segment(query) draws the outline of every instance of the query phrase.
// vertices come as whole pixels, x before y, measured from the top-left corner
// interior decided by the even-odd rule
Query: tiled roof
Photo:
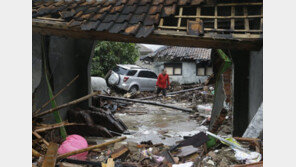
[[[147,57],[159,59],[178,60],[210,60],[211,58],[211,53],[212,49],[200,48],[185,47],[169,46],[165,46],[160,48],[151,54],[147,56]],[[144,59],[146,58],[141,58]]]
[[[87,1],[83,0],[77,1],[74,0],[70,1],[63,0],[53,1],[45,1],[35,0],[33,2],[32,13],[32,17],[62,18],[66,21],[69,28],[74,27],[80,27],[84,31],[107,31],[111,33],[119,33],[127,35],[133,35],[138,38],[145,37],[154,31],[156,24],[157,26],[161,18],[176,14],[176,8],[180,5],[198,5],[205,0],[99,0]]]

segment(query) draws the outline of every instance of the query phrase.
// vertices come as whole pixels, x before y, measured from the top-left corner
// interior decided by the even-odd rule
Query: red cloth
[[[164,89],[167,88],[167,85],[170,85],[169,78],[168,74],[164,75],[161,73],[160,75],[159,73],[157,80],[156,85],[159,87]]]

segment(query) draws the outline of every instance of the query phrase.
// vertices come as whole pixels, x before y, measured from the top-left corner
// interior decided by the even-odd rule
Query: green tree
[[[94,57],[92,58],[91,71],[91,75],[94,76],[104,77],[109,70],[116,66],[116,64],[134,64],[138,58],[139,56],[139,52],[135,44],[131,43],[116,42],[102,41],[101,41],[97,43],[97,44],[94,51]]]

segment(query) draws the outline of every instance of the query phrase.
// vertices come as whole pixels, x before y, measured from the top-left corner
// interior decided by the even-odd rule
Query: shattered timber
[[[263,125],[262,121],[263,109],[263,4],[262,0],[54,0],[32,0],[33,49],[32,62],[33,66],[32,119],[32,166],[52,167],[59,166],[176,166],[211,166],[232,167],[263,166]],[[171,86],[166,97],[156,97],[154,92],[120,93],[91,90],[90,62],[97,40],[154,44],[178,47],[210,48],[210,63],[213,72],[204,82]],[[189,54],[179,54],[166,51],[163,56],[168,58],[171,69],[179,68],[171,64],[184,62],[188,63],[191,57],[203,57]],[[197,64],[204,63],[204,60],[194,60],[194,69],[181,65],[181,75],[175,70],[169,76],[179,78],[193,71],[201,72]],[[160,67],[166,67],[163,62]],[[202,72],[206,74],[206,68]]]

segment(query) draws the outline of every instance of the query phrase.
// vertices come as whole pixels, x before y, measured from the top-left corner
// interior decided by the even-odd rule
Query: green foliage
[[[95,48],[94,57],[92,58],[91,71],[91,75],[94,76],[104,77],[109,70],[116,66],[116,64],[134,64],[138,58],[139,56],[139,52],[135,44],[131,43],[116,42],[102,41],[98,42],[98,43]]]

